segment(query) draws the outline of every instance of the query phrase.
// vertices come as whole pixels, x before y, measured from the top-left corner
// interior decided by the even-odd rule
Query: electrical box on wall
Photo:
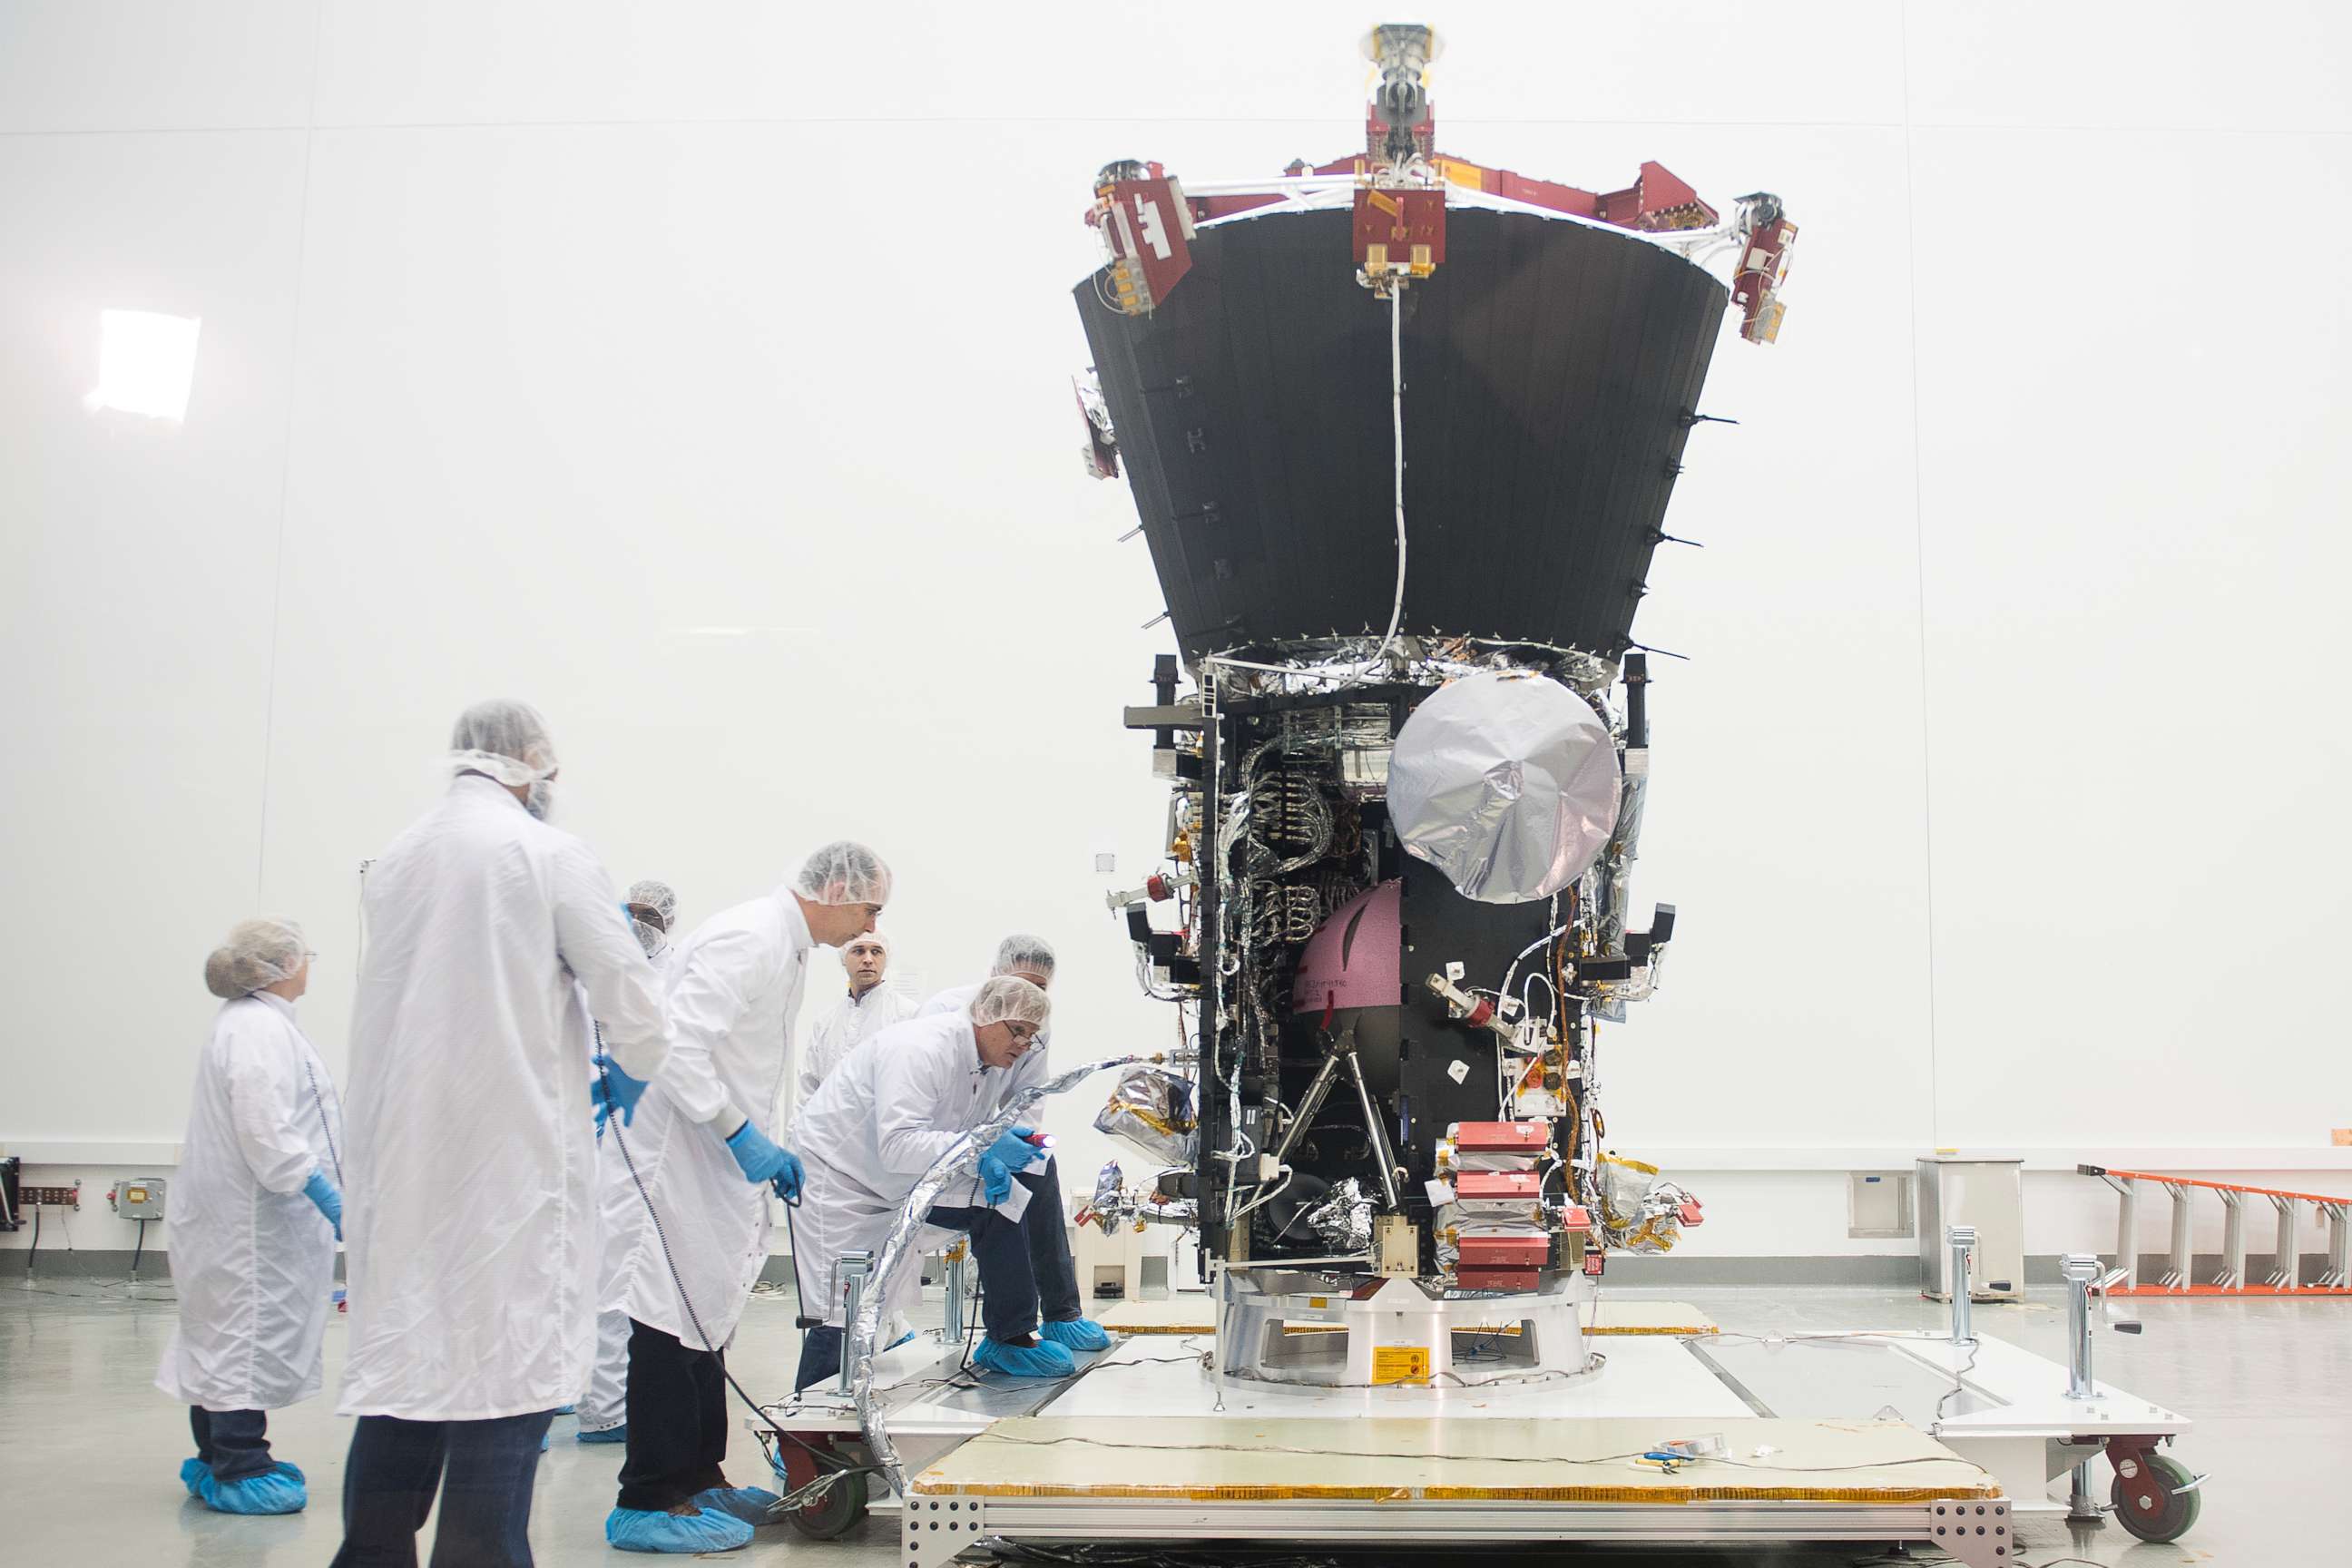
[[[127,1178],[118,1183],[110,1193],[110,1201],[122,1217],[137,1220],[162,1220],[164,1216],[165,1179],[161,1177]]]

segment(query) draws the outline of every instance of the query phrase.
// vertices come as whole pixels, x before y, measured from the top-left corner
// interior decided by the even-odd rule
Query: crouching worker
[[[807,1332],[794,1387],[803,1390],[839,1373],[845,1329],[838,1265],[845,1253],[864,1249],[877,1254],[917,1181],[956,1139],[997,1114],[1017,1063],[1032,1047],[1051,1016],[1047,995],[1024,979],[998,975],[982,984],[966,1010],[917,1016],[861,1042],[826,1080],[796,1124],[807,1180],[806,1196],[795,1217],[795,1264],[806,1315],[824,1320]],[[981,1156],[977,1174],[951,1182],[924,1215],[932,1232],[918,1233],[893,1278],[866,1286],[882,1291],[884,1314],[910,1305],[920,1285],[915,1256],[947,1241],[942,1232],[969,1234],[982,1284],[985,1336],[971,1359],[982,1370],[1021,1376],[1057,1377],[1076,1371],[1070,1348],[1097,1349],[1108,1342],[1099,1327],[1084,1319],[1050,1157],[1024,1141],[1030,1130],[1015,1126]]]

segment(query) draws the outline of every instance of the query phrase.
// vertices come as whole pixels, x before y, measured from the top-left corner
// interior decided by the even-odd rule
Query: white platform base
[[[2011,1510],[2063,1512],[2048,1484],[2107,1435],[2177,1436],[2191,1429],[2188,1418],[2105,1383],[2093,1401],[2066,1398],[2066,1367],[1988,1335],[1969,1348],[1925,1332],[1854,1331],[1788,1336],[1629,1336],[1594,1341],[1604,1364],[1590,1377],[1526,1385],[1315,1388],[1216,1378],[1209,1363],[1209,1336],[1138,1335],[1083,1362],[1079,1376],[1056,1384],[955,1373],[962,1353],[927,1336],[887,1354],[878,1365],[893,1436],[912,1477],[1003,1417],[1220,1418],[1240,1424],[1279,1418],[1412,1417],[1429,1423],[1432,1449],[1453,1451],[1444,1431],[1453,1422],[1641,1418],[1656,1426],[1655,1439],[1706,1437],[1718,1424],[1751,1420],[1900,1420],[1991,1474]],[[1326,1500],[1242,1504],[1041,1498],[989,1499],[986,1515],[992,1533],[1044,1540],[1226,1537],[1258,1540],[1933,1540],[1934,1519],[1916,1507],[1700,1502],[1664,1510],[1618,1508],[1571,1521],[1556,1503],[1484,1504],[1485,1513],[1444,1501],[1393,1505]],[[856,1434],[855,1411],[826,1390],[770,1409],[794,1431]],[[908,1526],[932,1522],[925,1497]]]

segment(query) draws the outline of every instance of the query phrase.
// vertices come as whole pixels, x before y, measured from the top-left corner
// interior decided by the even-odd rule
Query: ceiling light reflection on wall
[[[142,310],[107,309],[101,312],[100,384],[85,399],[91,411],[109,409],[177,421],[184,420],[191,390],[201,320]]]

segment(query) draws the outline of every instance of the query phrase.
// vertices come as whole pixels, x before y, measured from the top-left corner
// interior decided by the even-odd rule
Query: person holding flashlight
[[[795,1220],[794,1258],[804,1318],[824,1320],[807,1331],[794,1388],[802,1390],[838,1373],[845,1339],[845,1289],[839,1260],[851,1250],[879,1252],[899,1210],[921,1176],[952,1142],[995,1114],[1007,1085],[1048,1024],[1051,1005],[1042,989],[1009,974],[982,982],[964,1011],[920,1015],[861,1042],[824,1083],[795,1125],[808,1186]],[[1076,1371],[1071,1348],[1103,1348],[1108,1336],[1085,1318],[1042,1134],[1024,1126],[1008,1129],[981,1154],[974,1177],[950,1184],[924,1216],[928,1224],[893,1277],[865,1285],[881,1291],[884,1314],[909,1305],[920,1283],[914,1257],[968,1234],[982,1286],[984,1340],[971,1354],[975,1368],[1015,1376],[1056,1378]]]

